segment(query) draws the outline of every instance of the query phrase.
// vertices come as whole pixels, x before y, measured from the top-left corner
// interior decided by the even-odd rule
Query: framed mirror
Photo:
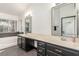
[[[32,31],[32,17],[33,16],[30,15],[26,16],[25,23],[25,33],[31,33]]]
[[[51,27],[52,25],[51,30],[52,35],[57,36],[71,37],[78,37],[78,31],[79,33],[78,28],[78,13],[77,4],[73,3],[61,3],[63,4],[58,4],[54,7],[52,7],[51,12],[51,16],[52,14],[51,19]]]

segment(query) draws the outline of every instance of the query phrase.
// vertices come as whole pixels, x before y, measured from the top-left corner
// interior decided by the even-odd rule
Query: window
[[[0,32],[5,32],[3,33],[8,32],[16,32],[17,28],[17,21],[13,20],[0,19]]]

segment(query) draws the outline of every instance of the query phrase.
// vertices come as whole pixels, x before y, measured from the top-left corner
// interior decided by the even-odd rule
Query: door
[[[63,17],[61,20],[61,32],[62,36],[66,36],[75,37],[77,36],[77,27],[76,23],[77,25],[76,21],[75,16],[70,16],[68,17]]]

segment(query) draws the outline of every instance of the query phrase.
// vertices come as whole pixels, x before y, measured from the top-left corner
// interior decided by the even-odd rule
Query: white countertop
[[[53,44],[54,44],[65,47],[77,50],[79,50],[79,38],[76,38],[76,42],[71,41],[74,39],[69,37],[63,37],[67,40],[65,41],[61,40],[62,36],[54,36],[44,35],[32,33],[28,33],[26,34],[18,34],[21,36],[30,38],[41,41],[47,42]]]

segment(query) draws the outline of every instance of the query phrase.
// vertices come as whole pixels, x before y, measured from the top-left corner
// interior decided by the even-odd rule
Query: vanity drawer
[[[60,55],[52,51],[48,50],[46,52],[47,57],[48,56],[60,56]]]
[[[37,53],[37,56],[43,56],[39,53]]]
[[[49,50],[58,54],[62,55],[63,54],[63,50],[59,47],[51,44],[47,44],[47,50]]]
[[[71,49],[66,48],[59,46],[51,44],[47,44],[47,49],[56,53],[64,56],[75,56],[79,55],[79,52]]]
[[[65,49],[64,51],[63,49],[63,56],[79,56],[79,52],[70,50],[69,49]]]
[[[37,49],[37,53],[42,55],[45,56],[45,48],[39,47]]]
[[[42,47],[45,48],[45,43],[40,41],[38,41],[37,44],[38,47]]]

